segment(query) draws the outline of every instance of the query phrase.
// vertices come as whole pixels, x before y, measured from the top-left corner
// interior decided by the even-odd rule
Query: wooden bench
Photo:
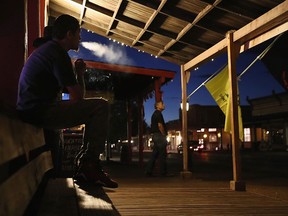
[[[4,109],[0,105],[0,216],[32,216],[51,215],[55,216],[66,215],[120,215],[117,211],[101,186],[90,185],[80,186],[74,183],[72,178],[60,177],[54,175],[52,154],[47,144],[52,140],[46,137],[46,143],[43,129],[34,126],[21,121],[13,111]],[[82,202],[88,200],[90,202]]]
[[[48,178],[47,176],[49,172],[53,168],[51,155],[50,151],[45,144],[43,129],[34,126],[23,122],[16,117],[15,113],[5,110],[1,108],[0,111],[0,195],[0,215],[12,216],[33,215],[36,213],[37,207],[36,201],[39,201],[39,198],[43,192]]]
[[[93,216],[97,215],[114,216],[120,216],[120,214],[113,204],[106,192],[111,192],[114,190],[106,189],[99,185],[93,183],[87,184],[78,184],[74,182],[72,178],[56,178],[54,179],[50,179],[48,183],[40,206],[39,207],[38,216],[46,216],[50,215],[57,216]]]

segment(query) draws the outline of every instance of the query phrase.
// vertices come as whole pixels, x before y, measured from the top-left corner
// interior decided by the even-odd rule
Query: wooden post
[[[229,76],[230,88],[229,97],[231,97],[230,104],[231,102],[231,119],[232,141],[232,148],[233,170],[233,179],[230,183],[230,189],[237,191],[244,191],[246,190],[244,182],[241,182],[241,171],[240,148],[239,130],[238,107],[238,99],[236,66],[236,60],[238,56],[240,46],[234,43],[233,34],[232,30],[226,34],[227,39],[228,57],[228,62]]]
[[[191,174],[192,174],[188,169],[188,150],[187,145],[188,141],[187,128],[187,112],[186,108],[187,92],[187,73],[184,69],[183,65],[181,65],[181,78],[182,96],[182,133],[183,151],[183,170],[181,173],[182,178],[188,178],[192,176]]]
[[[143,109],[144,109],[143,104],[143,98],[144,97],[140,96],[138,98],[138,130],[139,150],[139,166],[142,167],[143,167],[143,152],[144,148],[143,141]]]
[[[40,12],[39,9],[39,1],[29,0],[27,2],[27,15],[26,15],[28,19],[27,25],[28,43],[28,56],[32,53],[35,48],[33,46],[33,42],[36,38],[40,36],[40,32],[39,17]]]
[[[25,25],[28,21],[25,17],[27,13],[26,5],[26,1],[17,1],[17,3],[9,0],[1,1],[1,8],[3,8],[1,11],[1,32],[0,36],[1,44],[1,48],[2,52],[0,54],[1,73],[0,86],[0,104],[10,105],[14,109],[17,99],[17,95],[18,83],[19,75],[23,66],[25,58],[26,45],[27,43],[26,38],[26,25]]]
[[[127,136],[128,144],[127,142],[128,147],[126,148],[128,148],[128,152],[127,152],[128,154],[127,163],[130,163],[132,160],[132,148],[131,144],[132,138],[132,114],[131,103],[130,99],[127,99]]]
[[[44,34],[44,28],[48,23],[48,14],[47,16],[48,10],[47,12],[48,5],[48,1],[46,0],[39,0],[39,25],[40,35],[43,36]]]
[[[156,79],[154,83],[155,95],[155,102],[156,102],[160,100],[162,100],[162,96],[161,85],[161,79]]]

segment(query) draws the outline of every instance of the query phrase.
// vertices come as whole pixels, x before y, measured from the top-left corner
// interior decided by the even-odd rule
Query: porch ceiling
[[[89,30],[108,38],[114,39],[120,42],[158,57],[177,64],[184,64],[206,51],[225,39],[227,31],[232,30],[236,31],[240,29],[279,5],[286,1],[282,0],[217,0],[175,0],[171,1],[165,0],[49,0],[47,10],[49,16],[53,18],[65,13],[75,16],[79,21],[82,28]],[[280,18],[282,23],[287,22],[287,14]],[[259,36],[256,33],[250,38]]]

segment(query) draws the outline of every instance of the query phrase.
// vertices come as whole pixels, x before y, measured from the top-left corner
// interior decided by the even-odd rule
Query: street
[[[245,180],[262,179],[285,178],[288,180],[288,151],[268,152],[264,152],[242,151],[240,154],[242,179]],[[232,151],[204,151],[202,152],[193,152],[189,157],[189,169],[195,178],[218,180],[232,180],[233,176]],[[167,157],[168,171],[175,173],[180,173],[183,169],[183,163],[182,154],[174,153],[169,153]],[[150,156],[151,152],[143,152],[143,166],[145,166]],[[133,152],[132,157],[133,163],[139,162],[139,152]],[[112,155],[111,160],[120,160],[120,154],[113,152]]]
[[[243,180],[248,179],[246,180],[261,179],[286,178],[288,181],[288,152],[257,152],[245,151],[241,153],[241,171]],[[193,152],[189,159],[189,168],[193,175],[203,179],[226,180],[232,180],[233,174],[232,153],[227,151],[218,151],[216,152]],[[168,161],[169,165],[172,170],[177,171],[177,169],[182,169],[183,165],[182,159],[182,155],[173,154],[169,154]]]

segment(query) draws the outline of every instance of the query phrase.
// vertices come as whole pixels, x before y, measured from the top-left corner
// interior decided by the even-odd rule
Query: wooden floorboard
[[[86,184],[88,183],[82,184],[76,184],[77,183],[74,184],[77,196],[77,199],[79,207],[79,212],[81,216],[97,215],[106,216],[118,216],[120,215],[118,211],[114,207],[111,200],[110,199],[107,195],[102,186],[95,184]]]
[[[90,183],[80,184],[74,183],[72,178],[58,178],[56,179],[50,179],[46,188],[43,199],[40,206],[40,209],[37,215],[42,216],[93,216],[97,215],[106,216],[120,216],[119,212],[114,207],[111,201],[104,190],[100,185]]]
[[[198,189],[192,188],[169,188],[160,186],[159,188],[152,187],[130,187],[120,188],[115,192],[111,193],[107,192],[115,207],[122,216],[137,215],[150,215],[148,216],[157,215],[169,215],[173,216],[178,215],[231,215],[235,216],[240,215],[270,215],[287,215],[288,209],[288,202],[282,201],[259,195],[247,192],[238,192],[225,188],[202,188]]]
[[[50,179],[45,190],[45,192],[40,206],[38,215],[41,216],[78,216],[79,214],[78,210],[77,197],[76,192],[74,188],[74,184],[71,178],[61,178],[53,179],[54,178]]]
[[[288,190],[286,179],[287,178],[263,181],[256,180],[247,182],[247,191],[242,192],[230,190],[229,180],[199,178],[195,175],[190,179],[184,179],[179,175],[167,178],[156,177],[148,178],[144,175],[143,170],[138,167],[133,165],[128,166],[117,163],[109,163],[106,169],[119,184],[119,188],[113,189],[105,188],[95,184],[81,184],[73,183],[72,179],[66,179],[54,180],[54,188],[46,189],[50,192],[48,194],[54,198],[58,196],[57,194],[67,194],[66,200],[50,202],[50,208],[62,208],[66,211],[74,211],[65,215],[72,215],[88,216],[92,215],[117,216],[205,216],[282,216],[286,216],[288,212],[288,198],[282,194],[288,194]],[[65,187],[72,188],[72,190],[61,188],[57,183]],[[52,192],[58,190],[56,194]],[[75,205],[73,207],[73,197]],[[50,214],[41,214],[45,216]]]
[[[177,177],[167,181],[160,179],[153,179],[154,184],[150,183],[147,179],[146,182],[131,180],[120,180],[120,187],[116,189],[108,189],[96,184],[75,184],[71,178],[50,179],[39,213],[40,216],[61,216],[72,215],[88,216],[92,215],[111,216],[159,216],[163,215],[168,216],[195,215],[206,216],[229,215],[238,216],[243,215],[260,216],[286,216],[288,211],[288,201],[281,200],[255,193],[232,191],[227,187],[209,186],[199,181],[184,182]]]

